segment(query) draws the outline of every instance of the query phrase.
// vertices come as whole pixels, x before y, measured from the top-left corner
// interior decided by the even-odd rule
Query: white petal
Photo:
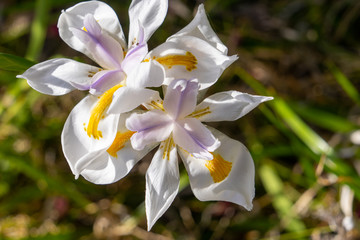
[[[236,91],[226,91],[217,93],[207,98],[197,106],[193,114],[189,115],[196,118],[203,122],[224,121],[231,121],[236,120],[243,116],[252,110],[256,107],[261,103],[267,101],[274,99],[271,97],[252,95]]]
[[[92,80],[93,82],[90,87],[90,93],[96,95],[102,94],[114,86],[121,83],[126,77],[125,73],[120,70],[104,70],[99,72],[94,75]]]
[[[175,143],[185,150],[191,154],[196,157],[200,157],[211,160],[212,156],[210,152],[212,152],[220,146],[220,143],[206,127],[198,120],[194,118],[187,118],[182,120],[178,120],[174,126],[173,135]]]
[[[75,89],[85,90],[89,88],[92,81],[92,73],[99,71],[99,68],[90,65],[77,62],[73,60],[62,58],[53,59],[42,62],[33,66],[27,70],[21,75],[19,75],[16,77],[26,79],[29,85],[36,90],[44,94],[55,95],[62,95],[67,93]]]
[[[168,7],[168,0],[133,0],[129,8],[130,27],[129,34],[129,49],[133,42],[137,42],[140,34],[139,25],[143,26],[144,30],[144,42],[147,42],[148,40],[155,31],[162,23],[166,15]]]
[[[79,29],[71,27],[69,29],[78,40],[83,43],[87,51],[86,52],[87,56],[91,58],[101,66],[106,69],[120,69],[123,58],[123,52],[121,44],[105,31],[104,32],[91,14],[87,14],[84,19],[84,29]]]
[[[142,62],[135,66],[133,71],[131,71],[127,78],[127,86],[137,88],[154,87],[158,87],[162,85],[164,81],[165,77],[165,72],[163,67],[156,61],[149,60],[148,62]]]
[[[117,114],[127,112],[132,110],[137,107],[143,103],[147,102],[149,99],[157,94],[157,92],[153,90],[148,89],[134,88],[126,86],[120,88],[114,93],[112,102],[109,108],[108,112],[112,114]]]
[[[63,129],[61,138],[63,151],[66,158],[74,175],[79,175],[78,169],[74,167],[80,159],[85,157],[87,154],[91,154],[94,158],[95,151],[107,149],[111,144],[115,138],[119,117],[119,115],[112,114],[110,115],[105,115],[104,119],[101,119],[98,126],[98,130],[102,132],[102,138],[96,139],[87,133],[86,129],[89,121],[92,109],[98,101],[97,97],[89,95],[74,107],[66,121]]]
[[[142,44],[133,48],[127,53],[125,58],[121,66],[124,72],[128,75],[139,73],[138,68],[138,67],[148,52],[148,49],[147,44]]]
[[[86,47],[78,38],[74,36],[72,31],[70,31],[70,28],[73,28],[81,30],[84,26],[83,22],[86,15],[89,14],[93,15],[95,19],[101,27],[104,30],[119,42],[125,49],[126,43],[122,29],[116,14],[113,9],[106,4],[102,2],[96,1],[88,1],[79,3],[74,6],[63,11],[59,18],[58,23],[59,32],[60,36],[68,45],[74,49],[83,53],[88,56],[92,55],[91,54]]]
[[[167,89],[164,101],[164,108],[167,113],[175,119],[180,118],[180,119],[186,116],[194,111],[196,104],[199,85],[196,79],[190,80],[186,80],[178,79],[171,82]]]
[[[160,142],[168,138],[171,133],[173,126],[171,118],[160,110],[154,110],[141,114],[133,113],[126,121],[126,126],[129,130],[137,132],[131,137],[131,142],[134,149],[138,150],[142,150],[146,146],[153,143]]]
[[[117,181],[121,179],[126,176],[139,160],[141,160],[149,151],[155,147],[154,144],[148,147],[141,151],[137,151],[132,148],[131,145],[130,139],[126,139],[126,142],[121,142],[122,146],[119,146],[120,149],[116,153],[114,157],[114,153],[110,154],[107,149],[99,150],[86,155],[77,162],[75,166],[76,170],[86,179],[91,182],[97,184],[109,184]],[[122,133],[126,133],[129,131],[125,127],[125,120],[131,114],[122,114],[120,118],[118,127],[117,132],[121,134]]]
[[[214,31],[211,26],[207,18],[205,10],[203,4],[200,4],[196,15],[192,21],[184,28],[175,34],[168,38],[169,42],[173,38],[181,36],[192,36],[200,38],[206,41],[213,46],[226,55],[228,50],[226,46],[223,44]]]
[[[176,147],[173,145],[169,147],[166,146],[166,141],[161,144],[159,149],[154,156],[148,169],[146,175],[146,198],[145,203],[147,219],[148,230],[150,230],[155,223],[163,214],[169,207],[173,201],[176,196],[178,191],[180,178],[179,173]]]
[[[238,58],[235,56],[228,56],[219,51],[208,43],[202,39],[190,36],[182,36],[174,38],[169,41],[162,44],[148,54],[153,57],[164,66],[166,74],[166,79],[164,84],[168,84],[175,79],[190,79],[194,78],[198,79],[200,86],[200,90],[207,88],[214,84],[226,68]],[[169,56],[175,57],[175,61],[170,61],[165,58]]]
[[[223,162],[214,167],[214,178],[210,173],[209,169],[206,165],[208,161],[194,157],[190,154],[182,150],[179,152],[187,170],[190,180],[190,185],[195,196],[202,201],[226,201],[235,203],[242,206],[248,210],[252,210],[252,202],[255,193],[254,182],[255,171],[253,161],[251,155],[243,144],[230,138],[218,131],[211,129],[214,135],[221,141],[221,146],[213,153],[219,160],[219,156],[228,163]],[[225,169],[225,165],[231,163],[231,167],[230,172],[222,171]],[[217,178],[217,182],[213,180]],[[219,171],[215,170],[222,169]]]

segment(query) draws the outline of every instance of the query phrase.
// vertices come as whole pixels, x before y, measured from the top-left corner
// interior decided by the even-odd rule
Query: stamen
[[[207,107],[206,108],[197,110],[188,115],[187,117],[195,118],[199,118],[207,114],[210,114],[211,113],[210,108],[209,106]]]
[[[223,159],[221,155],[217,154],[213,154],[213,160],[208,160],[206,164],[205,165],[208,169],[212,178],[213,178],[214,183],[217,183],[223,181],[229,174],[232,168],[232,162],[229,162]]]
[[[170,158],[170,153],[172,148],[175,147],[175,144],[172,136],[171,136],[163,142],[163,146],[160,147],[164,147],[163,158],[163,159],[167,159],[169,162]]]
[[[89,72],[88,77],[92,78],[90,77],[92,77],[97,73],[103,70],[104,69],[98,68],[98,71],[89,71],[88,74]]]
[[[175,55],[169,55],[161,57],[156,57],[155,60],[159,62],[161,64],[169,68],[169,69],[173,67],[175,65],[182,65],[186,67],[186,70],[191,71],[195,69],[196,69],[197,61],[196,57],[190,52],[188,50],[185,55],[179,55],[173,54]],[[146,61],[146,60],[147,59],[143,60]]]
[[[98,139],[102,137],[102,132],[98,130],[99,121],[103,118],[103,115],[108,106],[111,104],[113,95],[115,91],[121,87],[123,86],[121,85],[115,85],[115,86],[111,88],[102,95],[101,96],[98,101],[94,108],[91,110],[91,114],[88,125],[86,129],[87,134],[90,138],[92,136],[96,139]]]
[[[125,144],[131,137],[135,132],[129,131],[123,133],[117,132],[116,136],[112,144],[111,145],[107,150],[108,154],[114,157],[117,157],[117,152],[123,148]]]
[[[163,107],[163,101],[159,101],[159,100],[156,101],[152,100],[152,101],[146,104],[147,105],[150,107],[154,109],[156,109],[160,110],[165,111]]]

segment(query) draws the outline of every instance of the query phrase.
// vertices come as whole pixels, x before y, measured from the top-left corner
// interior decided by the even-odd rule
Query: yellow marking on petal
[[[88,30],[84,27],[82,27],[82,30],[86,32],[88,32]]]
[[[197,61],[196,57],[190,52],[188,50],[185,55],[179,55],[173,54],[175,55],[169,55],[161,57],[156,57],[155,59],[161,64],[168,67],[169,69],[176,65],[182,65],[186,67],[186,70],[191,71],[195,69],[196,69]]]
[[[207,167],[214,182],[217,183],[223,181],[229,174],[232,168],[232,162],[229,162],[223,159],[221,155],[217,154],[213,154],[213,160],[208,160],[206,164],[204,165]]]
[[[163,107],[163,101],[159,102],[161,101],[153,101],[155,100],[151,101],[151,102],[147,104],[150,106],[155,109],[159,109],[160,110],[165,111]]]
[[[102,132],[98,130],[99,121],[101,120],[104,113],[108,106],[111,104],[113,95],[115,91],[121,87],[123,86],[121,85],[115,85],[115,86],[111,88],[103,94],[101,96],[95,106],[91,111],[91,113],[88,125],[86,129],[87,134],[90,138],[92,136],[96,139],[98,139],[102,137]]]
[[[164,141],[164,145],[162,146],[164,146],[163,159],[167,159],[169,162],[170,158],[170,153],[172,148],[175,147],[175,144],[172,136],[169,137],[169,138]]]
[[[116,136],[113,142],[109,148],[107,150],[108,154],[114,157],[117,157],[117,152],[122,149],[125,145],[125,144],[131,137],[135,132],[131,131],[127,131],[123,133],[117,132]]]
[[[211,113],[209,105],[208,107],[201,109],[195,111],[188,115],[187,117],[195,118],[199,118],[203,116]]]

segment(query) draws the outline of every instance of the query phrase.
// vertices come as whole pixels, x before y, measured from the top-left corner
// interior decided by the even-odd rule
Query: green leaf
[[[291,103],[290,105],[292,109],[293,109],[301,116],[305,119],[314,124],[323,128],[336,132],[340,132],[345,133],[353,131],[358,129],[360,127],[358,126],[347,119],[342,117],[323,110],[304,105],[297,104],[293,104]]]
[[[331,72],[335,79],[338,83],[343,89],[350,98],[359,105],[360,105],[360,95],[358,91],[351,81],[335,66],[336,65],[328,61],[327,65],[330,72]]]
[[[35,63],[26,59],[15,55],[4,53],[0,53],[0,69],[8,71],[12,71],[19,72],[24,71],[30,67],[35,64]]]

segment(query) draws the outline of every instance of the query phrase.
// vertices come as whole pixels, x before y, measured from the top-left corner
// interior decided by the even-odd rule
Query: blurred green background
[[[199,202],[192,193],[184,169],[180,162],[182,174],[181,190],[170,208],[157,222],[151,232],[147,232],[144,205],[145,173],[151,159],[147,157],[137,165],[127,177],[117,183],[101,186],[90,183],[81,178],[75,180],[62,153],[60,139],[62,128],[69,112],[87,93],[77,91],[60,97],[42,95],[29,87],[25,80],[14,78],[33,64],[54,57],[67,57],[88,61],[86,57],[67,46],[58,36],[56,25],[61,10],[72,6],[78,2],[66,0],[1,0],[0,7],[0,239],[246,239],[360,239],[359,226],[360,172],[360,94],[360,2],[356,0],[296,0],[292,1],[272,0],[243,1],[239,0],[169,0],[169,12],[163,24],[148,42],[151,50],[191,21],[198,4],[204,2],[212,27],[229,49],[229,55],[238,54],[239,59],[227,69],[216,84],[210,88],[208,94],[226,90],[237,90],[253,94],[274,96],[275,100],[263,104],[238,121],[211,124],[229,136],[244,143],[252,153],[256,167],[256,194],[253,211],[249,212],[233,204],[222,202]],[[130,0],[107,2],[117,13],[125,33],[128,32],[128,8]],[[352,218],[353,228],[345,222]]]

